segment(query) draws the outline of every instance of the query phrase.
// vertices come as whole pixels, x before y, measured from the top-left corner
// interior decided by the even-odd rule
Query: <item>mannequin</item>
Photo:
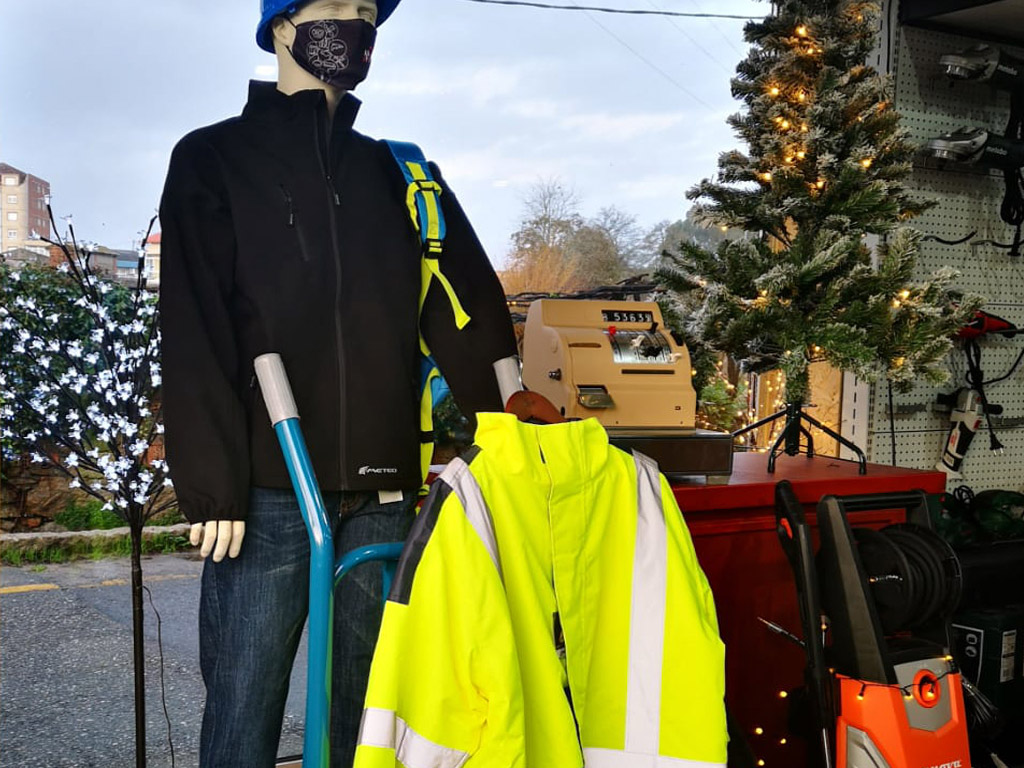
[[[378,26],[392,14],[400,0],[263,0],[256,44],[278,57],[278,83],[252,82],[242,114],[188,133],[172,152],[160,210],[164,257],[160,302],[163,343],[163,401],[167,455],[181,510],[192,525],[190,539],[205,560],[200,595],[200,665],[207,692],[200,743],[200,768],[269,768],[275,762],[292,664],[306,618],[309,571],[309,542],[278,444],[253,376],[253,360],[267,351],[282,354],[291,382],[338,552],[405,538],[413,520],[421,474],[420,377],[420,344],[426,342],[464,414],[498,410],[518,384],[514,337],[502,287],[459,202],[434,166],[447,232],[437,259],[449,286],[432,281],[422,297],[422,246],[405,204],[408,184],[386,145],[355,130],[359,101],[348,92],[366,76]],[[331,725],[332,764],[351,765],[382,602],[379,566],[367,565],[347,576],[336,589]],[[465,312],[457,316],[447,291],[455,295]]]
[[[277,89],[286,94],[292,94],[302,90],[319,89],[325,93],[329,113],[332,117],[339,101],[345,92],[323,82],[301,67],[289,52],[295,38],[295,25],[307,21],[331,18],[338,19],[364,19],[371,23],[375,22],[377,15],[376,3],[372,0],[350,0],[342,3],[337,0],[312,0],[290,17],[291,24],[282,17],[272,21],[273,40],[278,66]],[[194,546],[200,546],[200,557],[205,558],[212,555],[214,561],[219,562],[226,556],[234,559],[240,552],[245,533],[245,521],[218,520],[194,524],[190,530],[190,543]],[[508,358],[497,362],[507,372],[509,362],[515,358]]]

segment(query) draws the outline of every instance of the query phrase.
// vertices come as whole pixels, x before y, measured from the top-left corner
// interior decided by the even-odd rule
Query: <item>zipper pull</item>
[[[340,197],[333,183],[333,178],[330,172],[325,173],[325,179],[329,189],[333,197],[334,203],[336,207],[340,207]]]
[[[288,227],[294,227],[294,223],[295,219],[292,198],[286,187],[282,183],[279,186],[285,199],[288,209]]]

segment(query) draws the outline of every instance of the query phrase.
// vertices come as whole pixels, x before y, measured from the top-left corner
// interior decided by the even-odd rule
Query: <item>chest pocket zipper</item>
[[[278,184],[284,198],[287,209],[287,226],[295,231],[300,255],[301,259],[305,262],[310,262],[310,257],[302,227],[298,222],[296,216],[296,210],[292,196],[284,184]]]

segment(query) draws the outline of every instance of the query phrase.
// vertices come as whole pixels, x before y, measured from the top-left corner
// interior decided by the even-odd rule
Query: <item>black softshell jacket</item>
[[[316,475],[324,490],[412,489],[420,485],[418,302],[420,287],[420,243],[407,213],[404,178],[386,146],[351,129],[360,102],[346,95],[330,123],[322,90],[285,95],[272,83],[252,82],[243,115],[187,134],[173,150],[161,204],[162,256],[160,307],[163,350],[163,398],[167,457],[181,509],[190,522],[245,518],[250,486],[290,488],[290,480],[254,375],[253,359],[264,352],[281,353],[292,386]],[[502,407],[491,363],[517,352],[501,284],[459,205],[434,169],[444,189],[441,198],[448,231],[441,266],[473,320],[458,331],[449,301],[436,280],[427,297],[421,322],[423,333],[462,410],[468,414]]]

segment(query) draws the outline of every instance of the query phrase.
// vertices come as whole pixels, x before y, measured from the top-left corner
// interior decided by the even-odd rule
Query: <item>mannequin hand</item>
[[[194,547],[201,543],[200,556],[205,559],[213,551],[213,562],[220,562],[226,554],[233,559],[238,556],[245,533],[245,521],[214,520],[203,523],[194,523],[190,530],[190,542]]]

